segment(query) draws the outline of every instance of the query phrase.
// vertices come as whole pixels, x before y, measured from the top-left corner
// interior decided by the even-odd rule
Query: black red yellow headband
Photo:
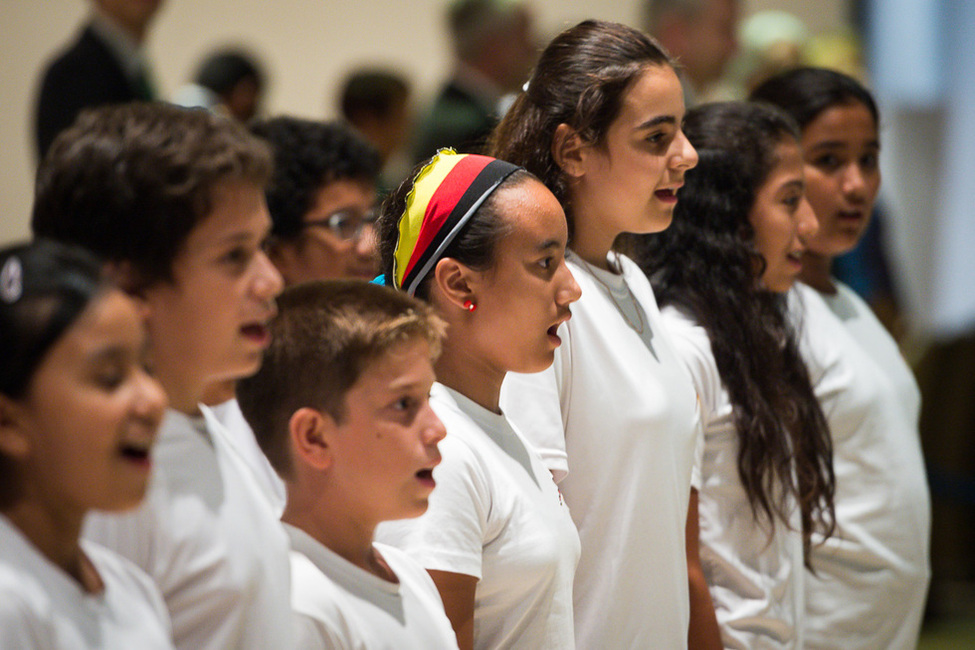
[[[399,222],[399,232],[394,253],[392,278],[387,278],[387,283],[412,295],[463,227],[483,203],[509,175],[521,168],[513,164],[486,156],[471,154],[459,154],[449,149],[443,149],[419,172],[407,197],[406,208]]]

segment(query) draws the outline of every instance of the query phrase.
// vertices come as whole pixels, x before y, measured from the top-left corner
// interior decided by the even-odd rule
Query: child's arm
[[[690,620],[688,636],[688,650],[721,650],[722,644],[713,604],[700,561],[699,548],[698,491],[692,488],[690,497],[686,527],[686,541],[690,602]]]
[[[474,576],[444,571],[428,570],[442,598],[446,614],[457,636],[459,650],[473,650],[473,624],[475,597],[475,592],[478,579]]]

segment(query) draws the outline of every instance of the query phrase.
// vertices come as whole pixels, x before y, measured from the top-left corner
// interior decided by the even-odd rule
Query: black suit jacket
[[[76,43],[50,63],[42,78],[35,116],[35,133],[39,156],[42,157],[57,134],[70,125],[83,109],[105,104],[122,103],[145,98],[128,78],[117,58],[105,44],[88,25],[82,31]]]

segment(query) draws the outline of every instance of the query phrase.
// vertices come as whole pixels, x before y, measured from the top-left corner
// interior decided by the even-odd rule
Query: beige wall
[[[155,23],[149,44],[159,87],[169,94],[192,75],[196,62],[212,47],[228,43],[246,44],[263,57],[272,76],[267,112],[283,112],[312,117],[333,116],[332,90],[350,66],[366,62],[393,63],[413,78],[420,93],[429,93],[446,71],[447,49],[440,16],[447,0],[185,0],[168,0]],[[0,81],[0,96],[5,101],[0,116],[0,148],[5,158],[0,176],[0,243],[27,236],[34,164],[30,118],[38,72],[51,53],[68,41],[87,12],[88,0],[0,0],[0,60],[4,69]],[[542,33],[551,35],[581,19],[592,17],[634,23],[641,0],[532,0]],[[804,14],[813,28],[837,23],[843,0],[831,0],[810,10],[802,0],[750,1],[745,7],[777,5]]]

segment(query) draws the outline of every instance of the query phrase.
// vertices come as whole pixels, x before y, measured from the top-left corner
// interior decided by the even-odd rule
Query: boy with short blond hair
[[[280,313],[271,326],[273,339],[260,372],[238,383],[238,401],[260,445],[287,485],[287,502],[282,518],[291,540],[292,600],[300,648],[456,648],[456,639],[431,576],[402,552],[373,542],[374,529],[382,521],[422,515],[434,486],[433,468],[441,461],[437,445],[446,432],[429,404],[429,392],[434,380],[433,361],[438,355],[445,326],[428,305],[392,289],[357,281],[333,281],[304,283],[287,289],[279,299]]]

